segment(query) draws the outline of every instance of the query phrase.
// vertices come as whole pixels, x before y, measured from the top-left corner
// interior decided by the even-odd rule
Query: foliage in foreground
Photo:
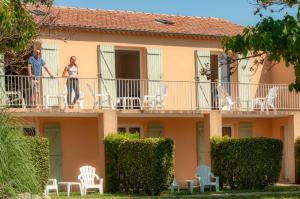
[[[28,144],[30,153],[30,159],[35,169],[35,174],[38,180],[40,188],[41,187],[42,191],[47,183],[49,176],[49,168],[50,170],[49,163],[49,143],[47,138],[39,137],[26,137],[26,140]]]
[[[277,182],[279,178],[281,168],[282,152],[282,143],[280,140],[269,138],[242,138],[240,139],[224,137],[222,138],[216,137],[211,140],[211,149],[212,169],[215,175],[219,176],[222,183],[227,184],[233,189],[262,189]]]
[[[295,167],[296,177],[295,175],[296,179],[296,183],[299,184],[300,182],[300,137],[298,137],[295,142]]]
[[[0,198],[5,198],[9,196],[14,196],[15,194],[27,192],[35,194],[40,192],[41,190],[34,172],[34,167],[32,163],[28,157],[30,157],[30,151],[24,137],[15,126],[11,125],[10,121],[10,117],[5,113],[1,112],[0,115]]]
[[[174,156],[173,151],[174,145],[172,140],[165,138],[155,138],[139,139],[134,136],[126,134],[116,134],[106,137],[104,143],[105,143],[106,187],[109,192],[122,192],[143,194],[152,195],[159,195],[163,190],[167,189],[172,180],[173,172],[173,166]]]
[[[275,19],[269,16],[262,17],[262,19],[253,27],[245,27],[242,33],[235,36],[225,38],[222,43],[225,51],[227,53],[233,52],[235,54],[240,54],[244,57],[250,56],[258,57],[262,57],[266,55],[268,60],[274,62],[278,62],[283,59],[288,67],[290,65],[294,66],[295,78],[295,82],[290,85],[290,88],[300,92],[300,4],[299,0],[255,0],[260,7],[258,9],[255,13],[260,13],[260,10],[268,10],[268,7],[276,6],[280,7],[279,12],[286,7],[292,8],[293,7],[298,6],[297,12],[296,16],[286,14],[282,19]],[[270,8],[271,13],[275,11]]]

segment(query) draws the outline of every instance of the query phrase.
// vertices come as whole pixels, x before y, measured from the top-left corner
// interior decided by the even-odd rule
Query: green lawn
[[[141,196],[124,194],[124,193],[109,194],[105,194],[101,195],[97,193],[89,193],[86,197],[82,197],[77,193],[72,193],[72,197],[67,197],[65,193],[60,193],[60,197],[52,195],[51,196],[52,199],[81,199],[85,198],[96,199],[108,199],[117,198],[121,199],[130,198],[201,198],[205,199],[214,198],[221,198],[232,199],[230,198],[239,199],[237,198],[246,199],[300,199],[300,186],[271,186],[262,191],[254,190],[235,191],[231,190],[222,190],[218,193],[211,191],[207,191],[204,193],[199,193],[198,189],[195,189],[193,194],[191,194],[186,190],[182,190],[178,193],[171,194],[170,192],[165,192],[159,197]],[[265,192],[263,193],[257,193],[259,192]],[[247,194],[253,194],[251,195],[245,195]]]

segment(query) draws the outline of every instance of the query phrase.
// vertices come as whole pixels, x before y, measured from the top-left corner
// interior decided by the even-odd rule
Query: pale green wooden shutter
[[[197,50],[195,54],[196,54],[196,71],[197,91],[197,99],[198,97],[197,103],[197,107],[207,109],[211,108],[211,80],[207,78],[207,74],[201,74],[201,71],[204,69],[210,72],[210,52],[207,50]]]
[[[60,126],[57,124],[46,124],[44,127],[44,135],[49,141],[50,169],[50,174],[49,178],[53,178],[58,180],[59,181],[63,180],[62,179],[62,158],[61,141],[61,137]]]
[[[112,99],[115,103],[116,100],[117,94],[116,80],[115,63],[115,50],[113,46],[105,45],[98,45],[98,61],[99,81],[100,93],[104,94],[108,94]],[[110,104],[106,104],[103,106],[107,106]]]
[[[252,123],[240,123],[239,128],[239,134],[240,138],[245,138],[252,137]]]
[[[242,107],[240,108],[246,109],[248,105],[247,101],[251,100],[251,94],[250,75],[250,64],[249,59],[243,59],[238,62],[238,80],[239,84],[238,88],[239,94],[239,98],[241,101],[240,106]],[[238,57],[241,58],[241,56]]]
[[[162,63],[161,50],[157,48],[147,48],[147,64],[148,82],[148,95],[153,95],[157,94],[159,84],[162,79]]]
[[[200,122],[197,126],[197,163],[198,165],[205,164],[205,140],[204,125],[201,123]]]
[[[2,54],[0,54],[0,106],[6,105],[5,104],[6,100],[5,89],[5,72],[4,59],[4,55]]]
[[[46,63],[51,73],[56,77],[58,76],[59,61],[58,48],[57,44],[55,43],[42,43],[42,58]],[[42,89],[43,87],[42,94],[44,96],[48,95],[51,96],[58,96],[60,95],[59,90],[59,79],[57,78],[51,79],[53,78],[49,78],[49,74],[45,70],[43,67],[42,76],[43,76],[42,81]],[[59,102],[58,98],[50,98],[50,101],[48,101],[47,106],[59,106]],[[44,101],[43,105],[46,105],[46,102]]]
[[[164,134],[163,133],[164,129],[162,124],[149,124],[148,129],[148,137],[153,137],[151,138],[160,137]]]
[[[226,55],[218,55],[218,59],[219,73],[219,79],[221,83],[224,83],[228,82],[228,70],[227,59]]]

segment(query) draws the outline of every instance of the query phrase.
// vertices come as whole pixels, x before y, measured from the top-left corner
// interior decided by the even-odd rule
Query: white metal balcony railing
[[[40,77],[38,82],[27,76],[0,76],[0,105],[12,108],[28,108],[33,107],[70,109],[68,108],[91,109],[103,108],[124,109],[165,110],[207,110],[218,109],[226,111],[244,111],[257,110],[261,111],[286,110],[300,110],[300,95],[293,91],[289,91],[287,84],[252,84],[230,83],[215,83],[184,81],[155,81],[135,79],[112,79],[80,78],[77,80],[71,80],[67,78],[56,78]],[[72,105],[76,96],[75,90],[78,86],[79,94],[76,104]]]

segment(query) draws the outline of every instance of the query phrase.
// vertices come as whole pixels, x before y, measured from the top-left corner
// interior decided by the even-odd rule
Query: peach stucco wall
[[[59,52],[59,74],[61,74],[64,67],[69,63],[69,57],[73,55],[77,57],[77,61],[79,66],[79,77],[97,77],[98,70],[97,63],[97,45],[113,45],[116,49],[121,48],[132,48],[144,50],[149,47],[156,48],[160,48],[162,52],[163,72],[163,80],[184,80],[193,81],[195,77],[195,58],[194,56],[195,50],[202,48],[212,51],[219,51],[221,46],[220,42],[215,40],[206,40],[184,39],[154,37],[136,36],[132,36],[112,34],[88,33],[81,32],[71,33],[67,33],[66,40],[63,40],[64,36],[61,36],[65,33],[60,32],[60,34],[44,35],[42,37],[42,42],[54,42],[58,44]],[[143,63],[142,72],[145,76],[146,65],[146,57],[142,50],[141,62]]]
[[[252,136],[255,137],[261,137],[259,136],[266,137],[272,137],[272,119],[264,118],[223,118],[222,120],[222,124],[225,125],[229,125],[233,127],[233,136],[235,137],[239,137],[239,127],[240,123],[252,123]]]
[[[197,165],[196,134],[196,127],[198,122],[203,122],[203,118],[126,118],[120,117],[122,118],[118,118],[118,125],[141,125],[143,129],[142,136],[147,138],[147,133],[148,125],[152,123],[158,124],[162,124],[164,128],[164,132],[163,136],[173,139],[175,144],[175,175],[177,180],[182,181],[189,179],[193,179]]]
[[[76,181],[79,173],[79,167],[85,165],[91,165],[95,167],[98,172],[100,171],[99,145],[98,132],[98,122],[97,118],[81,118],[77,117],[71,118],[63,118],[38,118],[39,127],[40,135],[43,135],[44,128],[44,124],[59,124],[61,132],[62,161],[62,179],[65,181]]]
[[[94,166],[102,177],[104,173],[102,158],[104,152],[101,144],[100,131],[107,131],[106,134],[112,131],[116,132],[116,125],[121,126],[141,126],[142,130],[141,137],[147,137],[148,133],[148,126],[151,124],[161,124],[164,129],[163,136],[173,139],[175,144],[175,175],[177,180],[184,184],[184,180],[193,178],[197,165],[197,124],[202,123],[206,124],[203,116],[195,117],[118,117],[116,120],[116,113],[107,117],[114,120],[103,120],[103,123],[100,122],[101,117],[94,117],[86,118],[74,117],[70,118],[64,117],[48,117],[26,118],[28,123],[36,124],[40,135],[44,135],[44,124],[59,124],[61,129],[61,133],[63,168],[63,180],[68,181],[76,181],[79,167],[86,164]],[[282,126],[288,126],[288,128],[293,128],[289,125],[293,125],[290,121],[289,117],[263,118],[234,118],[222,117],[222,125],[227,126],[229,125],[233,127],[233,137],[239,137],[239,124],[245,122],[252,123],[252,137],[273,137],[283,140],[282,131]],[[102,129],[101,124],[106,125],[107,123],[111,124],[114,123],[114,127],[109,130]],[[289,143],[288,150],[292,149],[293,145]],[[292,153],[289,161],[293,163]],[[281,180],[284,177],[282,169]],[[289,170],[291,177],[294,173]],[[210,125],[214,125],[213,120]],[[291,133],[292,141],[294,138]],[[282,168],[285,166],[283,163]]]

